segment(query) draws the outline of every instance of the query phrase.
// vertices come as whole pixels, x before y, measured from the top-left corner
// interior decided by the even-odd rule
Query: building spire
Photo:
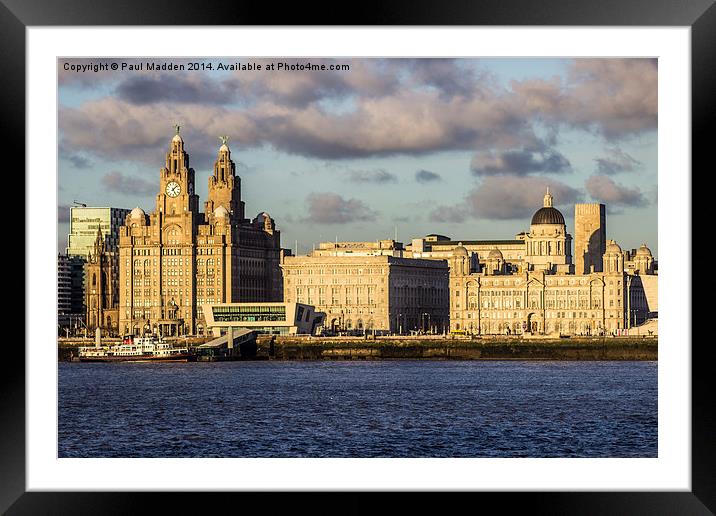
[[[546,194],[544,197],[543,206],[546,207],[553,207],[553,198],[551,194],[549,192],[549,186],[547,186],[547,189]]]

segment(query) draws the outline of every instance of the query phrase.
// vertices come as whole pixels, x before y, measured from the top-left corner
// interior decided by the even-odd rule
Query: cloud
[[[471,215],[476,218],[498,220],[521,219],[529,220],[536,210],[543,206],[543,200],[547,186],[554,199],[555,207],[562,206],[568,206],[580,200],[582,196],[580,191],[556,180],[531,176],[523,177],[512,175],[486,177],[482,183],[471,191],[465,198]]]
[[[57,219],[58,223],[70,223],[70,206],[64,205],[58,205],[58,214]]]
[[[142,178],[129,176],[125,175],[118,171],[113,171],[104,175],[101,180],[102,185],[108,190],[116,193],[136,195],[147,195],[156,192],[158,185],[154,182],[146,180]]]
[[[204,79],[199,75],[194,75],[178,78],[173,74],[157,74],[155,75],[140,75],[131,77],[119,83],[116,89],[116,95],[121,99],[133,104],[147,104],[159,102],[196,103],[207,104],[222,104],[234,102],[237,93],[218,81]]]
[[[71,162],[73,166],[77,169],[86,169],[92,166],[92,161],[81,155],[77,154],[72,154],[64,157]]]
[[[607,156],[594,159],[597,163],[597,170],[599,174],[613,175],[622,172],[628,172],[633,171],[641,167],[642,163],[617,147],[606,149]]]
[[[546,145],[535,133],[538,126],[556,136],[559,127],[565,126],[599,133],[610,139],[656,129],[656,61],[647,59],[574,59],[566,79],[513,81],[508,89],[483,73],[474,72],[462,60],[366,59],[299,59],[311,63],[346,62],[352,70],[303,73],[273,72],[237,72],[220,79],[178,72],[169,82],[147,74],[133,75],[117,84],[117,95],[99,97],[76,106],[60,107],[60,140],[71,151],[110,157],[156,162],[171,137],[173,123],[185,124],[185,138],[194,163],[211,164],[218,134],[229,134],[237,145],[245,147],[269,147],[280,152],[322,159],[344,159],[400,155],[419,156],[435,152],[458,150],[477,152],[477,170],[492,173],[563,172],[569,169],[566,158]]]
[[[438,174],[427,170],[420,170],[415,173],[415,178],[417,182],[423,184],[435,182],[442,181],[442,177]]]
[[[448,58],[421,58],[404,61],[410,69],[411,79],[421,86],[425,85],[434,87],[439,90],[442,98],[449,98],[455,96],[471,96],[479,90],[476,72],[461,65],[464,61]]]
[[[397,182],[397,177],[384,169],[377,169],[373,170],[350,170],[348,176],[348,180],[353,183],[365,184],[368,183],[380,184],[393,183]]]
[[[582,200],[582,192],[563,183],[552,179],[532,176],[525,177],[512,175],[488,176],[478,185],[470,190],[462,202],[452,206],[439,206],[430,213],[430,220],[437,222],[463,222],[469,218],[493,220],[524,220],[528,223],[534,213],[543,206],[543,200],[547,186],[554,199],[555,206],[569,206]]]
[[[601,175],[593,175],[587,179],[585,186],[588,193],[595,200],[606,204],[613,207],[638,207],[647,205],[648,201],[644,195],[638,187],[631,188],[615,183],[611,178]]]
[[[468,219],[469,213],[467,207],[463,205],[459,205],[455,206],[440,206],[431,211],[429,215],[429,219],[431,222],[446,223],[461,223]]]
[[[370,208],[362,201],[358,199],[345,199],[340,195],[333,193],[319,193],[315,192],[308,195],[306,199],[308,215],[303,221],[319,224],[343,224],[355,222],[368,221],[376,220],[378,213]]]
[[[589,59],[579,58],[572,61],[565,82],[558,79],[532,79],[511,82],[516,108],[521,110],[526,116],[537,116],[546,123],[562,124],[599,133],[609,140],[615,140],[625,136],[656,130],[658,114],[658,68],[656,59],[615,58]]]
[[[530,149],[510,150],[498,153],[490,151],[478,153],[473,156],[470,166],[472,173],[479,176],[508,174],[517,175],[524,175],[532,173],[563,173],[572,171],[570,161],[558,151],[544,147]]]

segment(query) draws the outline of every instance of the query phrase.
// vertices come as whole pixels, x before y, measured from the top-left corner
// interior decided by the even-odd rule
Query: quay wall
[[[654,337],[582,337],[560,338],[519,338],[506,336],[474,338],[428,337],[308,337],[259,335],[257,339],[255,359],[284,360],[365,360],[410,359],[479,360],[643,360],[653,361],[658,359],[658,339]],[[58,360],[69,360],[74,353],[76,357],[78,345],[93,345],[88,341],[64,339],[58,343]],[[193,347],[210,339],[193,338],[188,340],[178,338],[177,345]]]
[[[355,339],[276,337],[260,336],[257,340],[257,356],[265,356],[277,360],[355,360],[400,359],[519,360],[658,360],[658,339],[645,337],[542,339],[492,338],[472,339],[428,338],[403,338]]]

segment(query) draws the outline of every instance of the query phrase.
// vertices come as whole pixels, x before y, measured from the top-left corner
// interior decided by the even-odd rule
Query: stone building
[[[150,330],[166,335],[204,334],[202,305],[254,301],[281,301],[282,294],[280,233],[268,213],[260,212],[253,220],[245,217],[245,205],[241,198],[241,179],[236,174],[227,140],[223,137],[208,185],[208,197],[202,213],[195,190],[195,172],[189,165],[189,157],[177,127],[176,135],[171,140],[164,167],[160,168],[159,188],[153,213],[147,214],[138,207],[131,211],[120,230],[119,256],[120,274],[120,331],[137,334]]]
[[[316,256],[288,256],[283,259],[284,286],[285,302],[313,304],[318,310],[326,313],[325,328],[329,331],[373,332],[382,333],[406,333],[417,330],[440,333],[449,329],[449,277],[448,266],[445,261],[404,258],[383,254],[352,256],[344,254],[337,256],[325,255],[322,248]],[[369,243],[353,243],[339,248],[344,251],[350,247],[367,248]]]
[[[653,256],[645,245],[633,252],[624,252],[613,240],[605,241],[605,248],[600,259],[596,259],[594,254],[601,244],[600,238],[588,240],[580,252],[589,267],[589,273],[576,273],[571,254],[571,236],[567,233],[564,217],[552,204],[552,196],[547,192],[543,205],[532,218],[529,233],[520,233],[515,240],[504,240],[455,242],[445,237],[438,239],[415,239],[407,249],[413,256],[441,260],[447,259],[450,267],[450,328],[453,332],[480,334],[578,334],[593,335],[618,331],[641,323],[655,313],[656,278]],[[589,215],[599,219],[599,224],[592,223],[591,233],[601,233],[605,226],[602,209],[587,210]],[[586,222],[580,233],[580,241],[584,244],[583,233]]]
[[[478,263],[485,263],[491,255],[495,255],[494,251],[499,251],[506,271],[513,272],[544,270],[548,272],[568,273],[573,271],[571,251],[571,236],[567,233],[563,215],[553,205],[553,197],[548,191],[544,197],[543,207],[538,210],[532,218],[529,232],[521,232],[512,240],[468,240],[454,241],[445,236],[431,235],[421,239],[413,239],[411,244],[406,247],[406,256],[430,258],[435,259],[439,258],[448,259],[456,247],[465,247],[474,261],[474,266],[479,267]]]
[[[592,272],[602,272],[602,258],[606,250],[606,208],[604,204],[575,204],[575,211],[575,274],[586,274]]]
[[[86,310],[85,323],[92,335],[96,328],[100,328],[115,336],[119,330],[118,290],[119,292],[118,277],[119,268],[117,264],[117,251],[108,250],[105,245],[105,240],[102,231],[98,229],[94,248],[88,255],[84,266],[85,288],[85,306]]]
[[[402,257],[404,252],[403,243],[392,240],[381,240],[374,242],[320,242],[318,249],[314,249],[310,254],[312,256],[376,256],[381,255],[398,257]]]

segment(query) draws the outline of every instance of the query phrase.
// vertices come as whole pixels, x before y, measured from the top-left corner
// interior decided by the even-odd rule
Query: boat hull
[[[149,356],[118,356],[96,357],[79,357],[79,362],[193,362],[197,361],[197,356],[192,354],[178,354],[176,355],[163,357]]]

